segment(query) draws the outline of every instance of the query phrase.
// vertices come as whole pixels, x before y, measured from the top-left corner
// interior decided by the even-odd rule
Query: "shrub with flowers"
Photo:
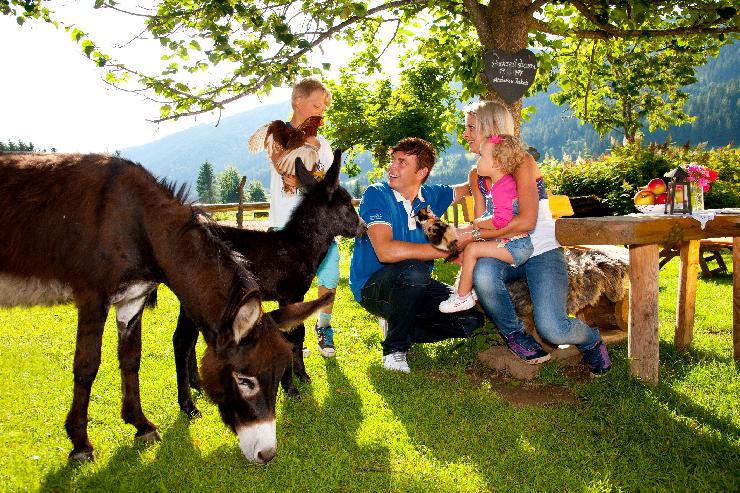
[[[710,187],[709,183],[715,181],[718,175],[716,171],[712,170],[705,166],[695,163],[689,163],[686,169],[689,175],[689,181],[696,183],[704,192],[709,191]]]
[[[668,171],[680,166],[687,167],[687,163],[707,168],[706,183],[699,183],[705,190],[704,202],[707,209],[732,208],[740,207],[740,148],[731,145],[707,150],[705,145],[691,146],[677,146],[670,144],[652,144],[645,146],[636,143],[624,146],[617,146],[602,156],[574,160],[565,159],[561,161],[545,158],[539,164],[552,193],[573,196],[594,195],[605,203],[617,214],[628,214],[634,212],[633,196],[638,189],[655,177],[661,177]],[[706,192],[710,182],[712,191]]]

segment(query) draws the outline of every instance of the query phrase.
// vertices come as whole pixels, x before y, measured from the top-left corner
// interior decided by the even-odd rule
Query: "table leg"
[[[695,306],[700,248],[700,240],[691,240],[682,244],[680,250],[680,257],[675,334],[674,340],[677,349],[685,349],[689,347],[692,340],[695,315]]]
[[[628,335],[628,355],[630,362],[630,374],[651,384],[657,384],[659,375],[658,297],[659,292],[658,279],[659,248],[656,243],[646,245],[630,245],[629,251],[630,263],[630,287]]]
[[[740,237],[733,237],[733,252],[732,256],[733,262],[733,334],[734,358],[736,361],[740,361]]]

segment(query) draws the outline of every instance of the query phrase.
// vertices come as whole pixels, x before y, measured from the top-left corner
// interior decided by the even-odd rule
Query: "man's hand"
[[[462,267],[462,264],[464,255],[464,251],[461,251],[458,256],[453,259],[452,258],[449,262],[459,266]]]

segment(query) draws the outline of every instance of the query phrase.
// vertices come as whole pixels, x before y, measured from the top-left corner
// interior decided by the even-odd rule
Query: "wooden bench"
[[[712,238],[700,240],[699,264],[703,277],[711,277],[717,274],[728,274],[726,263],[721,255],[725,251],[732,253],[733,244],[731,238]],[[677,244],[670,246],[663,246],[659,253],[661,259],[659,263],[659,268],[661,268],[669,261],[680,254],[681,244]],[[716,267],[711,266],[712,261],[717,263]]]

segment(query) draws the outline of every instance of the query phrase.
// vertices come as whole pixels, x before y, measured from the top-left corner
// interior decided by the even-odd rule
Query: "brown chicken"
[[[319,128],[323,123],[322,117],[312,115],[296,128],[281,120],[276,120],[264,125],[256,130],[249,139],[248,146],[250,152],[257,153],[264,149],[267,153],[275,169],[281,176],[288,175],[295,175],[295,166],[296,158],[300,157],[306,168],[316,174],[314,169],[319,160],[318,147],[308,142],[308,137],[316,137]],[[296,193],[295,189],[287,186],[283,181],[283,190],[287,193]]]

